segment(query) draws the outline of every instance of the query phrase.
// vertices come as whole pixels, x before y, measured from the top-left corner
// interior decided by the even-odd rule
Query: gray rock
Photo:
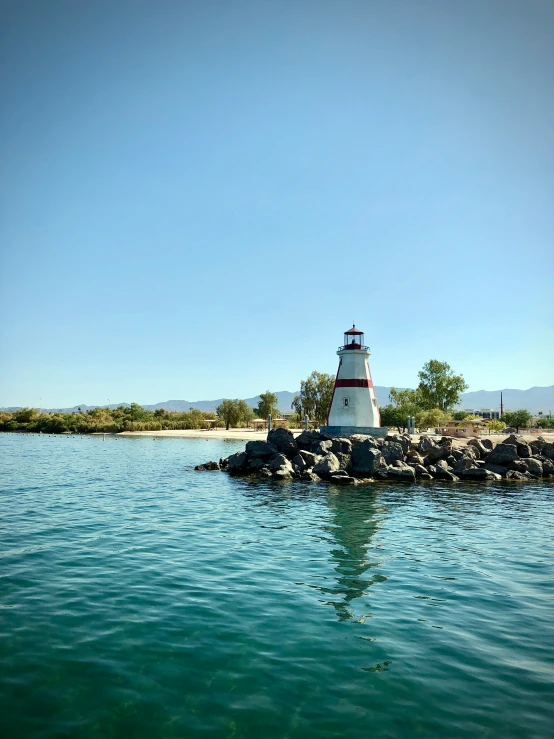
[[[545,443],[542,449],[542,455],[548,458],[553,461],[554,461],[554,443]]]
[[[397,441],[388,441],[386,440],[381,449],[381,452],[387,464],[392,464],[396,460],[402,460],[404,456],[403,446]]]
[[[295,456],[292,460],[292,464],[294,469],[297,474],[300,474],[306,470],[308,466],[303,456],[299,452],[299,454]]]
[[[409,464],[418,464],[423,465],[423,458],[416,450],[411,450],[407,453],[406,460]]]
[[[517,448],[515,445],[499,443],[490,454],[487,455],[486,461],[490,463],[505,466],[509,466],[510,463],[518,459]]]
[[[268,468],[264,466],[265,467],[260,468],[257,474],[262,477],[266,478],[270,478],[272,477],[272,473]]]
[[[205,471],[220,470],[220,465],[218,462],[214,461],[210,461],[203,464],[195,466],[194,470],[201,471]]]
[[[389,467],[387,471],[388,473],[388,478],[391,479],[404,481],[411,482],[415,481],[416,477],[414,469],[407,465],[401,468],[397,467]]]
[[[475,459],[468,457],[463,456],[462,458],[456,461],[452,468],[453,472],[459,476],[462,471],[476,467],[475,463]]]
[[[329,477],[333,472],[337,472],[340,468],[340,464],[336,456],[332,452],[328,452],[324,457],[317,462],[313,469],[313,472],[321,477]]]
[[[531,457],[524,460],[528,472],[535,477],[539,478],[543,476],[543,466],[541,462],[535,458]]]
[[[302,474],[301,479],[303,480],[317,482],[321,481],[321,478],[310,470],[307,470]]]
[[[247,464],[248,458],[247,454],[244,452],[237,452],[229,457],[227,461],[227,471],[231,474],[242,474],[245,470]]]
[[[338,471],[334,472],[333,472],[329,475],[333,478],[337,477],[341,477],[348,476],[348,474],[345,470],[339,469]]]
[[[314,453],[301,449],[299,454],[305,462],[307,467],[312,467],[316,464],[320,457]]]
[[[430,464],[426,466],[427,472],[433,476],[433,478],[436,472],[436,466]]]
[[[542,455],[535,455],[535,459],[539,459],[543,467],[543,476],[547,476],[554,475],[554,462],[548,458]]]
[[[442,437],[442,438],[439,444],[430,449],[427,455],[428,459],[432,462],[435,462],[441,459],[448,457],[451,453],[453,446],[453,440],[449,437]]]
[[[273,478],[277,480],[286,480],[290,479],[294,476],[293,471],[292,465],[288,461],[288,465],[285,465],[277,470],[273,472]]]
[[[507,466],[497,465],[486,461],[484,468],[485,469],[493,472],[502,476],[505,476],[508,470]]]
[[[372,476],[378,469],[384,465],[384,460],[382,454],[368,439],[354,445],[350,459],[350,468],[353,475],[360,477]]]
[[[523,473],[527,472],[527,466],[523,460],[514,460],[507,465],[508,469],[513,471],[517,471]]]
[[[278,451],[283,454],[289,459],[294,458],[298,452],[298,446],[291,431],[287,429],[279,427],[271,430],[268,434],[267,442],[277,448]]]
[[[335,438],[331,440],[331,446],[330,450],[336,455],[341,454],[350,455],[352,448],[352,444],[350,440],[346,438]]]
[[[377,469],[373,475],[374,478],[378,480],[384,480],[388,479],[388,475],[389,469],[387,466]]]
[[[299,450],[311,451],[312,446],[321,440],[322,436],[319,432],[312,430],[303,431],[295,440]]]
[[[275,455],[279,451],[275,446],[264,441],[258,440],[260,441],[248,441],[245,447],[245,450],[249,458],[253,458],[268,459]]]
[[[339,461],[340,467],[343,471],[349,469],[350,465],[350,460],[351,458],[349,454],[345,454],[340,452],[336,452],[335,455]]]
[[[433,479],[432,475],[427,472],[425,472],[418,476],[420,480],[431,480]]]
[[[374,447],[378,447],[378,440],[374,437],[362,434],[354,434],[349,437],[349,441],[350,440],[353,447],[360,443],[367,442],[374,446]]]
[[[461,478],[465,480],[494,480],[501,479],[501,476],[492,471],[486,469],[483,467],[481,468],[474,468],[463,471],[460,475]]]
[[[426,469],[423,465],[418,464],[414,467],[414,471],[417,478],[421,478],[425,479],[425,476],[428,475],[431,480],[433,476],[429,475]]]
[[[312,447],[312,451],[316,454],[320,456],[325,456],[328,452],[332,451],[332,440],[321,440]]]
[[[427,455],[430,450],[437,445],[434,440],[426,436],[421,436],[418,445],[418,450],[422,455]]]
[[[344,475],[339,476],[333,476],[332,479],[333,482],[342,485],[358,485],[358,480],[352,476]]]
[[[255,472],[261,469],[265,464],[264,460],[255,456],[254,458],[248,458],[247,471],[251,472]]]
[[[409,467],[412,468],[411,465],[408,464],[402,460],[394,460],[394,461],[391,466],[398,469],[404,469]]]
[[[513,434],[508,437],[502,442],[504,444],[515,445],[517,449],[517,453],[519,457],[523,458],[527,458],[532,456],[532,451],[529,445],[523,437],[523,436]]]
[[[531,475],[527,472],[523,473],[518,471],[509,470],[506,476],[506,480],[525,481],[533,479]]]
[[[436,465],[435,479],[446,480],[454,482],[459,480],[458,476],[448,469],[443,466],[439,466],[440,462]]]
[[[474,448],[477,458],[481,459],[485,459],[489,453],[490,453],[491,449],[487,447],[484,443],[482,439],[473,438],[469,440],[466,448]]]
[[[290,462],[284,454],[279,453],[272,457],[267,464],[268,468],[272,471],[275,471],[288,464],[290,464]]]
[[[442,459],[437,461],[436,466],[437,471],[442,470],[447,472],[451,472],[452,471],[452,467],[447,463],[447,461]]]
[[[227,470],[228,466],[228,458],[221,457],[219,461],[220,469],[223,470]]]

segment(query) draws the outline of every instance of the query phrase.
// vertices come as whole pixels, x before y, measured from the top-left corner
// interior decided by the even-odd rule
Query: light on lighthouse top
[[[344,333],[344,346],[339,347],[339,351],[350,350],[361,350],[366,351],[370,347],[364,346],[364,333],[361,331],[353,324],[352,328],[345,332]]]

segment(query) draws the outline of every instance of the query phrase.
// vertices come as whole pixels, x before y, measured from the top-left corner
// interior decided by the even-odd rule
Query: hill
[[[526,409],[535,414],[541,411],[546,414],[554,410],[554,385],[545,387],[533,387],[526,390],[508,389],[489,391],[483,390],[463,393],[458,407],[465,409],[493,408],[497,410],[500,406],[500,395],[502,391],[505,410],[513,410]],[[189,401],[185,400],[170,400],[151,405],[142,406],[148,410],[155,410],[161,408],[170,411],[177,411],[181,412],[195,409],[205,411],[214,411],[223,398],[212,400]],[[275,393],[278,398],[278,406],[281,411],[288,411],[297,392],[281,391]],[[375,386],[377,400],[380,406],[387,405],[390,390],[389,386]],[[69,408],[41,409],[46,412],[77,412],[79,408],[84,411],[97,406],[80,405]],[[246,398],[247,404],[254,408],[258,403],[260,395]],[[129,406],[128,402],[110,404],[109,408],[115,408],[122,405]],[[17,411],[20,407],[1,408],[4,411]]]

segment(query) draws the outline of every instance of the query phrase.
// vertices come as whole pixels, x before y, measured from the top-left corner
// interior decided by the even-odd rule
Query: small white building
[[[358,433],[373,435],[385,435],[389,429],[380,428],[380,415],[368,361],[370,350],[364,343],[364,333],[354,326],[344,333],[344,343],[337,351],[340,360],[326,426],[321,426],[321,431],[331,436],[347,436]]]

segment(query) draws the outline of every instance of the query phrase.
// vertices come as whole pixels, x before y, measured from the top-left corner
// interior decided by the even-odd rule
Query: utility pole
[[[501,390],[500,407],[500,415],[502,418],[503,414],[503,395]]]

